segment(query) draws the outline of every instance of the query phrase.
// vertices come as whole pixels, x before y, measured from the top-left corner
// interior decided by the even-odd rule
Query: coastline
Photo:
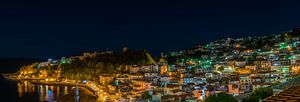
[[[34,78],[29,78],[31,77],[25,78],[19,78],[17,74],[16,76],[16,73],[2,73],[2,77],[5,79],[13,81],[25,81],[25,80],[30,82],[31,83],[35,84],[48,85],[56,85],[60,86],[58,85],[69,86],[76,86],[76,84],[75,83],[67,82],[51,81],[43,81],[46,79]],[[96,96],[97,99],[98,95],[96,90],[95,90],[91,87],[85,84],[78,84],[78,86],[82,89],[89,91],[87,92],[83,92],[83,96],[91,95],[89,94],[85,94],[87,93],[91,93],[95,96]],[[63,96],[61,97],[56,98],[59,99],[63,97],[65,96]],[[69,95],[68,93],[67,95]]]
[[[2,73],[2,75],[5,79],[18,81],[21,80],[43,80],[45,79],[35,78],[27,77],[23,78],[17,77],[19,76],[15,73]]]

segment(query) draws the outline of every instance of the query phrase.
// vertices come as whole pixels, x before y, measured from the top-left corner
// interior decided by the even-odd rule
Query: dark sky
[[[187,0],[175,1],[170,2],[161,0],[122,0],[118,1],[112,0],[98,0],[98,2],[90,2],[86,0],[63,2],[58,2],[54,0],[39,0],[31,3],[27,0],[19,1],[4,0],[9,2],[0,2],[0,48],[0,58],[15,57],[38,57],[43,58],[55,56],[61,56],[74,54],[78,54],[85,51],[93,51],[109,49],[121,50],[122,47],[126,45],[131,49],[146,49],[156,53],[163,51],[169,51],[188,48],[198,43],[202,43],[228,37],[243,37],[255,35],[266,35],[286,31],[296,27],[300,27],[300,0],[221,0],[217,1],[211,0],[200,1],[200,0],[191,1]]]

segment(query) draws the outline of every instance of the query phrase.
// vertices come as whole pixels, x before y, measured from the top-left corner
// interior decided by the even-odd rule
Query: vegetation
[[[223,72],[224,71],[224,67],[222,66],[217,69],[218,71]]]
[[[232,95],[224,93],[223,91],[222,93],[210,95],[206,98],[205,102],[238,102]]]
[[[254,91],[247,99],[243,100],[243,102],[257,102],[270,96],[273,95],[273,91],[271,87],[267,87],[265,88],[261,88]]]
[[[148,100],[152,98],[153,97],[149,94],[150,93],[146,91],[142,93],[142,96],[141,94],[142,99],[144,99]]]
[[[125,73],[129,71],[127,65],[141,65],[150,64],[150,62],[147,57],[146,52],[142,51],[128,51],[124,52],[114,53],[96,54],[95,56],[82,58],[76,58],[72,59],[71,63],[67,63],[60,66],[62,70],[61,72],[61,76],[62,76],[69,79],[92,80],[97,80],[99,79],[99,75],[111,75],[114,73],[118,73],[120,72]]]

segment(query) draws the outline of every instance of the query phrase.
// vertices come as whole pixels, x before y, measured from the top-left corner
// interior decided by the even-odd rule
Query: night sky
[[[0,4],[0,48],[0,58],[21,58],[27,57],[44,58],[58,56],[66,56],[75,54],[79,54],[85,51],[97,51],[109,49],[121,50],[123,46],[127,46],[131,49],[146,49],[152,52],[157,53],[164,51],[172,51],[191,47],[196,44],[229,37],[233,38],[260,35],[268,35],[290,30],[295,27],[300,27],[300,0],[218,0],[220,1],[209,0],[193,2],[188,0],[174,1],[170,2],[161,0],[139,0],[135,1],[131,0],[122,0],[118,1],[112,0],[98,0],[98,2],[89,2],[85,0],[64,2],[58,2],[54,0],[40,0],[33,2],[29,2],[28,0],[18,1],[5,0],[11,2],[2,2]]]

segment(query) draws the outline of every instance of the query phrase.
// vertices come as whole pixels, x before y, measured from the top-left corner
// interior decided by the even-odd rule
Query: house
[[[205,76],[205,73],[198,73],[200,74],[195,74],[194,76],[194,80],[196,85],[207,83]]]
[[[160,67],[160,73],[161,75],[168,72],[168,66],[167,65],[163,65],[161,66]]]
[[[194,68],[195,73],[210,73],[212,69],[210,68]]]
[[[152,83],[157,83],[159,79],[159,73],[157,72],[147,72],[149,73],[144,73],[144,77],[145,81]]]
[[[132,81],[134,86],[133,89],[138,90],[151,90],[153,86],[151,85],[152,84],[143,80],[134,80]]]
[[[150,65],[146,65],[142,66],[141,67],[140,71],[143,72],[160,72],[159,67],[158,65],[148,64]]]
[[[245,65],[245,69],[248,70],[256,71],[258,69],[256,65],[252,64],[247,64],[249,65]]]
[[[176,68],[177,72],[184,73],[188,72],[187,71],[187,66],[176,66]]]
[[[161,75],[160,79],[161,83],[161,85],[169,84],[170,82],[170,75],[166,73],[162,75]]]
[[[131,74],[130,74],[129,78],[132,80],[140,80],[144,78],[144,74],[140,72],[139,73]]]
[[[130,77],[129,76],[131,75],[128,75],[124,74],[126,75],[121,75],[116,78],[118,80],[122,83],[125,83],[126,81],[130,81]]]
[[[252,83],[252,92],[253,92],[258,89],[267,87],[273,84],[271,83]]]
[[[276,75],[276,71],[259,71],[255,76],[251,76],[252,90],[253,91],[259,88],[267,87],[271,85],[277,81],[278,80],[278,76]]]
[[[246,61],[244,60],[242,61],[235,61],[234,63],[235,67],[240,67],[240,68],[245,66],[246,65]]]
[[[194,76],[195,75],[189,74],[185,74],[185,76],[183,78],[183,83],[184,85],[189,84],[194,84],[195,83]]]
[[[240,89],[240,93],[242,94],[246,93],[251,92],[252,87],[251,86],[251,79],[250,74],[241,74],[243,75],[239,75]]]
[[[298,65],[292,65],[290,69],[292,69],[290,71],[292,72],[290,73],[297,74],[300,72],[300,65],[296,64]]]
[[[229,79],[228,88],[229,94],[234,95],[232,96],[236,96],[240,94],[240,83],[239,78],[240,77],[237,76],[233,77]]]
[[[100,75],[99,77],[100,81],[99,81],[101,85],[107,85],[111,83],[111,81],[112,83],[114,78],[112,76],[106,75]]]
[[[166,85],[165,89],[164,87],[165,94],[170,95],[178,95],[180,91],[179,85],[171,84],[167,84],[169,85]]]
[[[140,71],[140,67],[136,66],[130,66],[129,70],[130,68],[130,73],[136,73]]]
[[[255,64],[257,68],[269,68],[271,66],[271,62],[264,60],[257,60],[253,62],[254,66]]]

